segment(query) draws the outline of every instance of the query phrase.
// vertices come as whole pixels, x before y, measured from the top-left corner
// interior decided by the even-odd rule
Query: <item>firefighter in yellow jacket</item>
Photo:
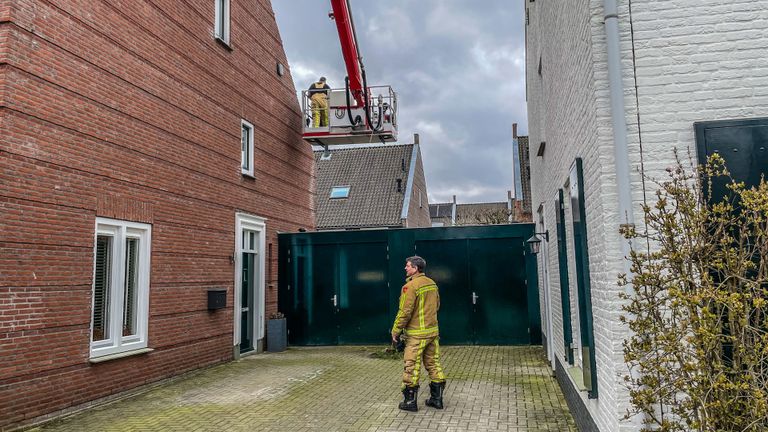
[[[430,376],[430,396],[425,405],[439,409],[443,408],[442,396],[445,385],[445,376],[440,361],[439,334],[437,315],[440,304],[438,288],[434,281],[424,274],[426,261],[417,255],[406,259],[405,271],[407,276],[406,283],[402,288],[399,303],[399,309],[391,331],[392,341],[396,343],[402,332],[405,340],[403,384],[402,389],[405,400],[398,405],[401,410],[417,411],[417,400],[422,360]]]
[[[328,126],[329,120],[329,106],[328,99],[331,88],[327,85],[325,77],[320,77],[318,81],[310,85],[308,92],[311,104],[312,116],[312,127],[316,128]]]

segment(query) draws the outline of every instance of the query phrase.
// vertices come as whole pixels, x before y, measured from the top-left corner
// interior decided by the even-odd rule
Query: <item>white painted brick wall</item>
[[[626,373],[621,345],[628,332],[619,322],[621,312],[616,277],[623,269],[613,149],[602,0],[576,0],[567,2],[537,1],[524,3],[529,10],[527,45],[529,132],[532,149],[537,149],[540,141],[547,141],[545,157],[531,156],[533,209],[544,202],[546,226],[555,233],[554,197],[567,180],[569,168],[577,156],[584,160],[586,205],[596,351],[600,397],[596,400],[583,400],[601,431],[639,430],[639,425],[620,421],[629,403],[620,378]],[[631,0],[631,27],[629,0],[619,0],[619,27],[632,191],[636,220],[640,220],[639,206],[644,196],[641,167],[648,176],[663,178],[665,168],[673,163],[673,147],[695,156],[694,121],[768,117],[768,0]],[[561,362],[564,357],[557,248],[553,235],[548,249],[553,331],[550,339]],[[569,269],[574,342],[578,342],[579,334],[570,211],[567,207]],[[542,77],[537,73],[540,56],[542,60]]]

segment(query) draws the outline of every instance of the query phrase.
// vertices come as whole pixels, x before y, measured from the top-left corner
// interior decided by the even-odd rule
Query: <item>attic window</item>
[[[330,199],[348,198],[350,189],[350,186],[334,186],[336,187],[332,187],[330,195]]]

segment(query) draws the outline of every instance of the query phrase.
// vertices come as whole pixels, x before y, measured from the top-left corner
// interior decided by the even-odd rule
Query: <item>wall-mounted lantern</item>
[[[544,240],[548,242],[549,238],[548,230],[542,233],[538,233],[534,232],[533,236],[526,241],[527,245],[528,243],[530,253],[536,255],[540,252],[541,240],[538,236],[543,236]]]

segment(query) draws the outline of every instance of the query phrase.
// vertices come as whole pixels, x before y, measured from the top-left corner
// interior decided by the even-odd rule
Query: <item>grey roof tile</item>
[[[315,151],[316,171],[316,215],[317,229],[326,229],[356,227],[401,226],[400,219],[413,149],[413,143],[404,145],[388,145],[373,147],[331,150],[331,158],[326,160],[322,158],[323,150]],[[349,185],[349,198],[331,199],[330,192],[332,187]],[[397,179],[401,179],[401,191],[397,191]]]

